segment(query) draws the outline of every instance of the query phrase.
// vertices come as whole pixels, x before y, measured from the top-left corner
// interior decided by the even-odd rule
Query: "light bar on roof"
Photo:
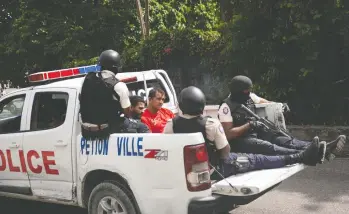
[[[125,83],[136,82],[138,80],[136,76],[132,77],[126,78],[120,80],[120,81]]]
[[[28,79],[30,83],[34,83],[43,82],[51,80],[56,80],[65,78],[70,77],[76,77],[84,75],[91,72],[97,72],[101,70],[100,66],[96,65],[90,65],[92,66],[87,66],[72,68],[57,70],[52,71],[40,72],[29,75],[28,74]],[[125,79],[121,79],[120,81],[126,83],[134,82],[138,81],[136,76],[132,77],[126,78]]]
[[[87,66],[72,68],[58,70],[43,72],[39,72],[34,74],[28,75],[28,79],[30,83],[41,82],[51,80],[55,80],[57,79],[70,77],[83,75],[92,72],[97,72],[101,70],[100,66],[96,65],[89,65],[91,66]]]

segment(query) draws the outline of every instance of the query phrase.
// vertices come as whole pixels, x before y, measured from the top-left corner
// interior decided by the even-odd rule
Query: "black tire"
[[[88,205],[88,214],[98,214],[98,206],[101,200],[105,197],[110,197],[114,198],[120,202],[124,210],[125,209],[127,213],[128,214],[137,214],[137,210],[135,206],[132,202],[132,198],[129,196],[131,195],[127,190],[126,188],[119,184],[115,182],[111,182],[105,181],[105,182],[98,184],[92,191],[89,198]]]

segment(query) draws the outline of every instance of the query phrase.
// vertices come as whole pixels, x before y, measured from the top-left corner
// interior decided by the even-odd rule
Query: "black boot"
[[[331,161],[337,156],[341,153],[345,145],[346,141],[346,137],[345,135],[341,135],[337,137],[337,139],[331,142],[327,143],[327,148],[326,155],[325,155],[327,160],[330,161]]]
[[[299,153],[286,156],[285,157],[285,164],[288,165],[298,163],[303,163],[310,166],[316,166],[320,159],[319,153],[320,155],[320,144],[318,140],[318,138],[314,138],[311,145],[305,150]]]

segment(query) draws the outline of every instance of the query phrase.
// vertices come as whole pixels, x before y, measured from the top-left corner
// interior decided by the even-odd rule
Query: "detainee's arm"
[[[247,132],[250,128],[250,124],[248,123],[247,123],[241,126],[235,127],[234,128],[233,120],[229,106],[225,103],[223,103],[218,111],[219,119],[223,127],[226,137],[229,141],[238,137],[242,135]]]
[[[120,99],[120,102],[121,106],[123,109],[125,116],[129,117],[131,116],[130,107],[131,105],[129,97],[129,91],[125,83],[121,82],[118,82],[114,87],[115,92],[119,95]]]

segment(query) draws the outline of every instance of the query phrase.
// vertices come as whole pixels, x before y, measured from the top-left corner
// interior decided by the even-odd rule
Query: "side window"
[[[127,83],[128,90],[129,88],[130,95],[137,95],[143,97],[145,101],[146,99],[146,93],[144,89],[144,82],[143,81],[137,82]],[[166,90],[166,89],[160,79],[153,79],[151,80],[147,80],[147,88],[149,92],[152,88],[160,88],[165,91],[165,97],[166,95],[165,103],[169,102],[169,96]]]
[[[4,100],[0,103],[0,134],[12,133],[19,132],[20,130],[23,106],[24,106],[25,94],[21,95],[20,95],[8,98]]]
[[[69,96],[68,93],[60,92],[39,92],[35,94],[34,101],[32,109],[31,118],[30,130],[32,131],[52,129],[58,127],[64,123],[65,121],[67,109],[68,100]]]

